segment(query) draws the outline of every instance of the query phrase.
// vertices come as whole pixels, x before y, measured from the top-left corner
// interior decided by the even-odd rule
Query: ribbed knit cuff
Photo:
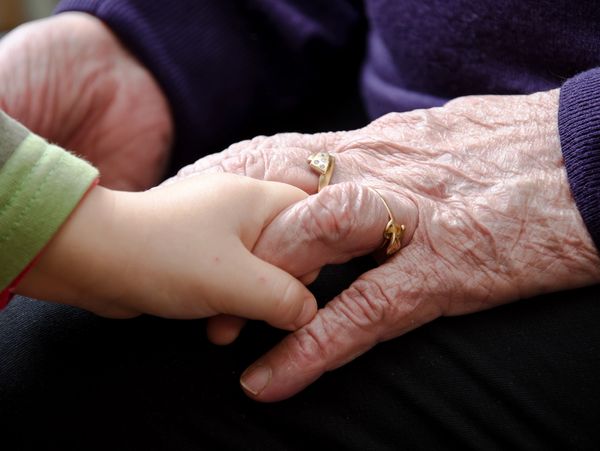
[[[98,171],[94,167],[59,147],[50,144],[34,134],[30,134],[20,145],[0,170],[0,291],[8,286],[39,253],[50,240],[78,204],[80,200],[98,176]]]
[[[561,88],[558,121],[561,146],[571,190],[577,206],[597,249],[600,249],[600,69],[594,69],[578,75],[567,81]]]

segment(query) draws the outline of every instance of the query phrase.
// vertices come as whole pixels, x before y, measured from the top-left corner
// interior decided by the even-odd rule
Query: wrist
[[[122,246],[123,241],[121,209],[117,209],[119,193],[96,185],[91,189],[41,253],[37,263],[23,278],[15,290],[18,294],[76,306],[107,316],[131,316],[132,312],[119,305],[119,290],[123,285],[121,278],[121,264],[124,250]]]

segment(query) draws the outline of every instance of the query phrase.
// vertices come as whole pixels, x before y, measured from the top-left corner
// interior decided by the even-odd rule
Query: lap
[[[21,444],[10,449],[261,449],[303,449],[320,446],[342,449],[423,449],[457,447],[484,449],[517,448],[591,448],[600,441],[597,425],[600,418],[599,353],[600,286],[525,300],[496,309],[462,317],[443,318],[399,338],[383,343],[344,367],[327,374],[299,395],[280,403],[260,404],[245,398],[237,383],[244,368],[275,343],[283,334],[256,323],[249,325],[234,345],[222,348],[206,342],[203,321],[170,321],[147,317],[124,321],[102,319],[77,309],[18,298],[0,316],[0,416],[4,442]],[[319,299],[327,300],[371,264],[363,260],[343,268],[330,269],[314,286]]]

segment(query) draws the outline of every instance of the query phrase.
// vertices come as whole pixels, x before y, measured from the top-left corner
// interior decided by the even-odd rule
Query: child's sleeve
[[[98,171],[88,163],[59,147],[48,143],[0,111],[0,308],[4,307],[10,296],[10,290],[22,274],[50,240],[98,177]]]

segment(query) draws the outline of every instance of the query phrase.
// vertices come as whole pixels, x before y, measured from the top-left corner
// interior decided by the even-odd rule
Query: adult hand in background
[[[0,108],[38,134],[85,157],[100,169],[102,176],[101,184],[111,188],[129,190],[145,189],[157,183],[163,174],[170,147],[173,127],[167,101],[152,76],[119,42],[112,33],[100,20],[82,13],[64,13],[53,17],[23,25],[0,40]]]
[[[310,135],[284,134],[242,142],[217,155],[210,156],[180,171],[179,179],[201,172],[235,172],[262,179],[287,182],[315,194],[318,176],[310,172],[305,159],[312,152],[327,151],[335,155],[336,163],[331,185],[279,215],[264,232],[254,250],[255,254],[309,282],[324,264],[344,262],[379,248],[388,216],[381,199],[369,187],[377,189],[390,206],[397,221],[407,225],[402,250],[360,278],[326,305],[309,324],[291,334],[244,373],[241,383],[250,396],[261,401],[281,400],[298,392],[324,373],[348,362],[381,341],[392,339],[441,316],[466,314],[534,295],[596,283],[600,280],[600,260],[572,198],[564,169],[557,128],[558,90],[526,96],[488,96],[459,98],[440,108],[387,115],[356,131]],[[208,330],[214,341],[226,342],[234,339],[240,324],[236,319],[218,316]]]

